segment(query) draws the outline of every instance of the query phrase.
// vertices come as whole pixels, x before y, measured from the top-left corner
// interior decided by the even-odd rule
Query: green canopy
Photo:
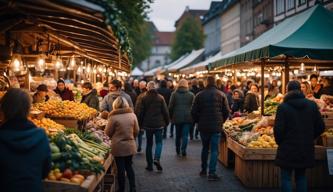
[[[253,41],[230,54],[226,55],[219,60],[209,64],[208,68],[212,69],[232,64],[242,63],[247,61],[251,61],[263,58],[271,58],[283,54],[287,56],[298,57],[302,57],[307,56],[312,59],[327,60],[333,60],[333,13],[320,5],[317,5],[299,14],[285,20],[281,23],[263,34]]]

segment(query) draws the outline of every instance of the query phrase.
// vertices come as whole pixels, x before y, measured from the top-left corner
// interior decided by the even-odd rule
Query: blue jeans
[[[188,142],[188,139],[189,131],[192,125],[192,123],[179,123],[181,124],[176,124],[176,141],[175,139],[176,146],[176,150],[177,154],[180,154],[180,149],[182,153],[182,154],[186,154],[186,150]]]
[[[210,149],[210,155],[209,170],[209,174],[215,174],[216,170],[217,161],[218,157],[218,150],[220,135],[220,133],[206,133],[200,132],[200,134],[202,142],[202,146],[203,146],[201,154],[202,167],[202,171],[207,171],[207,164],[209,152]]]
[[[155,149],[154,160],[158,160],[159,161],[161,156],[162,148],[163,132],[163,128],[161,129],[146,129],[147,144],[146,149],[146,158],[148,166],[148,167],[152,167],[153,165],[153,157],[152,153],[153,143],[153,137],[155,134],[155,141],[156,145]]]
[[[281,188],[282,192],[292,192],[292,172],[295,171],[295,175],[296,189],[297,192],[307,192],[307,180],[305,174],[305,169],[289,169],[281,168]]]
[[[144,132],[144,130],[140,130],[138,136],[138,149],[141,149],[142,145],[142,141]]]

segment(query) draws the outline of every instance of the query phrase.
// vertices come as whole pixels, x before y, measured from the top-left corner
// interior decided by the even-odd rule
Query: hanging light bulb
[[[107,71],[106,67],[103,68],[103,73],[106,73]]]
[[[87,68],[87,73],[90,73],[91,72],[91,68],[90,63]]]
[[[74,55],[73,55],[70,60],[70,68],[74,69],[73,68],[76,66],[76,61]]]
[[[80,65],[77,70],[78,75],[79,74],[82,73],[82,67]]]
[[[300,70],[302,73],[304,70],[304,63],[301,63]]]
[[[316,72],[317,72],[317,68],[315,64],[313,71]]]
[[[57,70],[58,68],[58,70],[62,68],[63,68],[63,63],[61,59],[62,58],[57,57],[55,66]]]
[[[40,55],[37,60],[37,65],[35,67],[36,71],[41,71],[42,73],[45,69],[45,62],[44,55]]]
[[[11,67],[14,72],[19,72],[21,69],[22,65],[22,61],[20,55],[14,55],[12,58]]]
[[[100,65],[98,68],[98,72],[101,73],[103,72],[103,69]]]
[[[97,71],[95,67],[94,66],[93,73],[96,74],[97,72]]]

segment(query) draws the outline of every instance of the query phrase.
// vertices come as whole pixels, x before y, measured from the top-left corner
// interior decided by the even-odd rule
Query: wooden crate
[[[60,124],[64,125],[66,128],[70,128],[83,129],[85,128],[88,121],[89,120],[81,120],[66,118],[54,118],[52,117],[50,118],[59,124]]]
[[[333,128],[333,112],[321,112],[322,117],[325,124],[326,129],[331,128]]]
[[[56,181],[45,180],[43,183],[44,185],[44,191],[47,192],[93,192],[103,179],[106,173],[104,171],[102,174],[96,175],[89,175],[81,185],[69,183],[68,182]],[[105,160],[104,165],[103,164],[105,170],[108,170],[112,163],[113,159],[112,155],[109,155],[107,159]]]
[[[333,147],[333,136],[321,136],[323,146],[328,147]]]
[[[246,187],[253,188],[276,188],[280,187],[280,168],[276,166],[274,162],[277,150],[273,148],[271,149],[251,149],[244,146],[238,143],[230,138],[227,139],[228,146],[235,154],[235,168],[234,173]],[[308,184],[309,188],[333,188],[333,176],[328,175],[328,170],[326,156],[326,147],[320,146],[315,146],[315,153],[316,163],[315,167],[311,169],[307,169],[307,173]]]
[[[219,156],[218,158],[221,163],[226,167],[230,167],[234,165],[234,153],[228,148],[227,143],[227,135],[225,135],[221,137],[219,147]]]

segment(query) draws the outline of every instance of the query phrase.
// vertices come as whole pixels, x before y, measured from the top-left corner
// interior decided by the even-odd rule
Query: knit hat
[[[48,89],[46,85],[45,84],[41,84],[37,87],[37,91],[41,91],[48,92]]]
[[[63,79],[59,79],[57,82],[57,84],[61,83],[65,84],[65,81]]]
[[[295,80],[290,81],[287,85],[287,90],[288,92],[297,90],[300,91],[301,90],[301,86],[299,82]]]

